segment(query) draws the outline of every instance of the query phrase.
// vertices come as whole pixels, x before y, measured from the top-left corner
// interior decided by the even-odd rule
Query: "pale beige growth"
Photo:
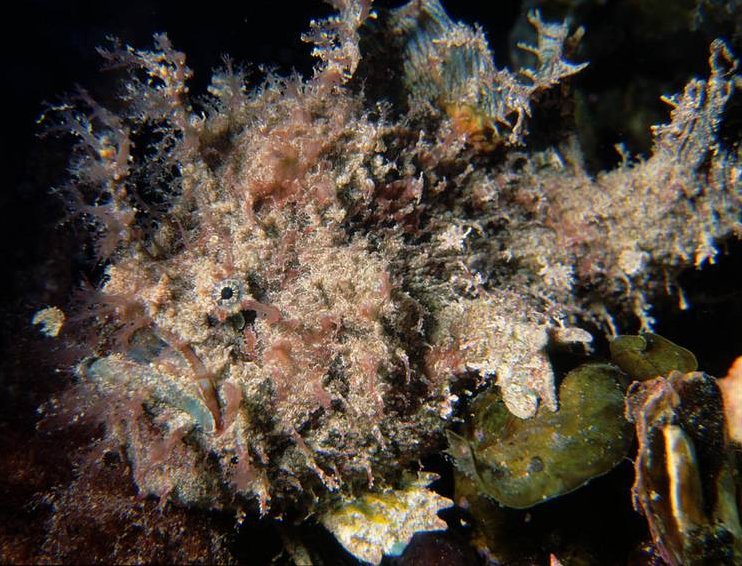
[[[33,317],[32,324],[36,326],[40,326],[40,332],[49,337],[57,337],[62,328],[66,317],[63,311],[56,307],[47,307],[36,312]]]
[[[440,510],[451,506],[454,502],[425,487],[439,478],[434,474],[421,472],[417,477],[406,478],[403,488],[376,494],[367,494],[357,499],[349,500],[325,513],[320,519],[323,525],[334,534],[347,550],[360,559],[371,564],[380,564],[384,554],[397,555],[417,532],[446,530],[447,524],[436,515]]]
[[[575,281],[602,281],[607,293],[619,291],[625,294],[646,328],[651,326],[646,295],[656,288],[673,288],[673,273],[683,266],[699,266],[712,261],[717,253],[714,242],[740,227],[740,210],[742,206],[742,185],[739,162],[718,145],[715,137],[722,111],[735,85],[737,63],[723,43],[717,40],[711,47],[709,79],[691,81],[681,95],[666,98],[673,106],[670,123],[654,128],[655,142],[653,155],[591,178],[582,168],[579,150],[572,146],[564,147],[560,165],[554,167],[543,160],[528,165],[520,182],[522,198],[534,199],[529,206],[541,220],[542,226],[522,225],[508,234],[510,254],[533,269],[549,265],[546,275],[552,276],[556,265],[574,266]],[[547,278],[546,292],[558,298],[561,285],[551,289]]]
[[[537,45],[519,44],[519,48],[532,55],[535,63],[534,67],[521,69],[516,73],[496,67],[489,45],[482,29],[451,21],[438,0],[410,1],[394,11],[390,24],[395,38],[399,38],[400,48],[404,50],[404,79],[410,94],[410,107],[414,112],[431,104],[439,106],[451,118],[457,131],[475,138],[494,132],[494,143],[522,144],[527,133],[527,120],[531,114],[531,102],[536,94],[550,88],[583,69],[587,64],[573,64],[564,59],[564,46],[569,36],[567,23],[545,23],[537,11],[529,13],[528,22],[536,29]],[[580,28],[572,39],[575,44],[583,32]]]
[[[450,369],[455,373],[468,369],[476,371],[484,378],[493,378],[501,389],[504,401],[511,412],[522,419],[532,417],[541,403],[551,411],[556,411],[558,406],[555,389],[554,376],[547,354],[547,348],[551,334],[558,335],[559,339],[566,342],[585,342],[584,331],[573,332],[557,331],[558,325],[537,311],[521,298],[511,293],[495,293],[470,300],[462,300],[452,303],[441,312],[432,347],[434,351],[454,350],[458,358],[458,367]]]

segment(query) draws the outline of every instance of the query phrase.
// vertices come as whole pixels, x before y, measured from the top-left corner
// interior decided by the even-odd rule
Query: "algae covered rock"
[[[425,487],[438,477],[433,473],[420,473],[417,478],[409,479],[403,489],[389,490],[378,493],[368,493],[339,505],[322,515],[320,519],[323,525],[332,532],[348,551],[361,560],[375,564],[380,562],[384,554],[397,556],[402,553],[416,532],[445,530],[448,525],[436,515],[438,511],[450,506],[453,502]]]
[[[682,373],[674,371],[667,376],[632,384],[627,395],[627,413],[636,426],[639,448],[635,464],[635,482],[633,487],[634,507],[645,515],[655,545],[662,559],[669,564],[739,564],[742,559],[742,528],[737,498],[739,480],[726,434],[722,394],[714,378],[701,372]]]
[[[556,412],[540,410],[533,419],[523,420],[512,416],[496,392],[488,391],[480,395],[472,404],[472,416],[465,438],[449,431],[450,453],[455,459],[457,470],[475,481],[480,492],[509,507],[526,508],[574,490],[588,482],[591,478],[607,473],[627,455],[631,441],[631,428],[624,417],[624,391],[621,384],[622,373],[616,367],[606,364],[586,364],[572,371],[565,377],[559,389],[560,409]]]

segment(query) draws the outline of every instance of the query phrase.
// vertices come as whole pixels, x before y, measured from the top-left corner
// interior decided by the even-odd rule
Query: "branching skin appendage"
[[[215,73],[205,98],[191,97],[186,57],[159,34],[151,51],[117,45],[101,52],[110,65],[127,72],[120,109],[108,111],[84,93],[58,113],[58,128],[74,137],[70,182],[63,189],[73,222],[82,221],[94,232],[105,275],[89,296],[84,315],[69,314],[67,337],[79,342],[86,335],[93,351],[78,365],[75,401],[89,417],[96,399],[117,409],[98,413],[110,444],[124,447],[139,492],[186,505],[294,517],[320,514],[347,498],[393,488],[423,489],[403,476],[426,454],[439,451],[456,412],[461,383],[496,384],[510,413],[522,419],[560,409],[548,350],[558,343],[588,343],[592,337],[578,326],[587,321],[609,327],[612,313],[632,311],[650,326],[649,305],[663,289],[663,275],[713,260],[716,242],[739,230],[742,172],[738,156],[718,143],[717,134],[726,104],[740,80],[735,57],[721,40],[711,45],[709,78],[692,80],[681,94],[672,97],[669,123],[654,128],[654,153],[592,177],[584,169],[577,144],[529,150],[529,119],[541,95],[580,72],[588,63],[568,60],[563,44],[581,37],[566,24],[545,22],[537,12],[529,16],[537,41],[521,48],[535,56],[534,68],[498,69],[482,30],[450,20],[437,0],[414,1],[384,15],[375,29],[366,21],[377,16],[367,0],[337,0],[338,15],[312,24],[309,35],[319,62],[311,78],[268,76],[261,85],[251,85],[230,65]],[[365,96],[363,38],[372,27],[402,59],[395,73],[404,89],[399,107]]]

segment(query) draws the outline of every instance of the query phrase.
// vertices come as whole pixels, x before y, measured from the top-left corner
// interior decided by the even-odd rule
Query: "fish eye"
[[[217,283],[214,288],[213,295],[216,302],[220,307],[229,309],[240,303],[243,297],[243,285],[240,280],[229,278],[230,279],[225,279]]]

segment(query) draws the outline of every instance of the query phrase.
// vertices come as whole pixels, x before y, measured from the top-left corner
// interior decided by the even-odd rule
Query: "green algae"
[[[557,412],[540,409],[533,419],[520,419],[510,414],[497,391],[491,390],[480,395],[473,403],[471,422],[465,438],[449,431],[449,453],[455,458],[458,471],[474,481],[480,492],[509,507],[526,508],[577,489],[594,477],[607,473],[627,455],[632,437],[631,427],[624,417],[624,392],[621,382],[622,375],[619,369],[609,364],[586,364],[570,372],[564,379],[559,389],[560,407]]]
[[[667,375],[674,370],[686,373],[695,371],[698,367],[696,359],[692,352],[658,335],[651,333],[644,333],[640,335],[627,335],[617,336],[610,344],[610,351],[613,362],[617,365],[633,379],[641,381],[655,377]]]

